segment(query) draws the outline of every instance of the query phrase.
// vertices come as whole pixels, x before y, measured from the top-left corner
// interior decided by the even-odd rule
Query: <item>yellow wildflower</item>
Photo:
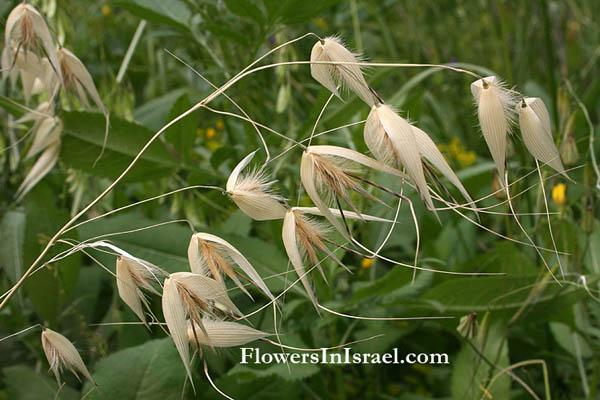
[[[372,267],[374,263],[374,259],[370,258],[363,258],[361,261],[361,267],[364,269],[368,269]]]
[[[328,24],[325,18],[321,17],[318,17],[313,20],[313,21],[316,26],[322,31],[324,31],[328,30]]]
[[[552,189],[552,199],[555,204],[560,207],[564,206],[566,203],[567,198],[566,193],[567,187],[565,183],[560,183],[555,185]]]
[[[205,136],[209,140],[214,138],[215,136],[216,138],[217,133],[216,129],[212,127],[210,127],[206,129]]]
[[[475,163],[476,159],[476,155],[475,152],[471,151],[461,151],[455,155],[455,157],[457,161],[460,165],[462,167],[467,167]]]
[[[101,12],[104,17],[106,17],[110,16],[112,12],[112,8],[108,4],[104,4],[101,9]]]
[[[217,119],[215,123],[215,126],[217,130],[223,130],[224,128],[224,123],[222,119]]]

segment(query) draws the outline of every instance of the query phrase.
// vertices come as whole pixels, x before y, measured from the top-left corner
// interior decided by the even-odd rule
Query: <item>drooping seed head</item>
[[[146,323],[146,319],[144,309],[149,310],[149,306],[142,290],[146,290],[155,294],[160,295],[153,286],[165,273],[153,265],[141,260],[132,258],[125,256],[118,256],[116,262],[116,272],[117,288],[119,296],[130,308],[138,317],[142,322]]]
[[[48,328],[44,328],[41,335],[42,347],[52,371],[59,385],[61,384],[61,380],[60,376],[63,369],[69,370],[79,379],[78,374],[81,374],[95,384],[93,379],[81,357],[74,345],[64,336]]]
[[[377,104],[372,107],[365,126],[364,135],[366,145],[380,161],[391,163],[393,167],[403,166],[406,170],[421,197],[429,209],[434,209],[425,177],[420,149],[411,124],[395,112],[390,106],[383,104]]]
[[[341,199],[347,202],[354,212],[361,216],[360,211],[355,207],[349,196],[350,192],[356,192],[370,199],[375,198],[362,187],[358,176],[360,172],[357,167],[365,167],[398,176],[405,177],[400,171],[355,151],[335,146],[319,145],[308,147],[303,154],[301,164],[301,181],[308,195],[326,219],[345,237],[349,239],[346,229],[332,213],[327,202],[334,198]],[[321,193],[325,196],[324,200]]]
[[[235,268],[237,266],[245,273],[252,283],[256,286],[268,297],[273,300],[273,296],[253,266],[241,252],[228,242],[217,236],[206,233],[196,233],[191,237],[188,249],[188,258],[192,272],[206,276],[211,276],[219,282],[223,282],[223,273],[227,276],[245,293],[251,297],[243,285],[238,278]]]
[[[20,52],[26,55],[29,53],[35,53],[41,56],[40,48],[42,49],[60,80],[60,70],[56,50],[52,36],[48,27],[43,17],[31,4],[21,3],[14,8],[10,13],[6,21],[5,28],[5,44],[2,59],[2,69],[5,77],[15,67],[16,59]]]
[[[549,166],[558,172],[566,176],[565,170],[561,160],[559,151],[554,142],[552,134],[549,114],[545,105],[540,98],[533,98],[525,97],[514,107],[519,117],[519,124],[525,146],[533,157]]]
[[[88,97],[91,98],[95,105],[106,115],[107,110],[103,103],[97,90],[92,77],[81,60],[70,51],[61,47],[58,51],[58,57],[65,87],[73,91],[79,100],[84,106],[89,107]]]
[[[514,118],[514,112],[515,98],[511,91],[507,90],[502,82],[496,76],[490,76],[477,80],[471,84],[471,91],[477,105],[479,124],[485,140],[500,176],[504,176],[507,145],[507,136],[510,132],[512,122]]]
[[[364,101],[370,106],[374,104],[375,99],[363,75],[361,66],[352,64],[359,62],[359,57],[346,48],[338,37],[329,37],[315,43],[312,49],[310,58],[311,64],[311,76],[339,98],[338,86],[345,86],[354,92]],[[327,62],[340,62],[345,64],[327,64]]]
[[[193,326],[191,322],[188,325],[188,341],[194,346],[206,346],[224,348],[240,346],[268,336],[271,334],[234,322],[214,320],[205,318],[202,322],[205,331],[201,330],[198,325]]]
[[[242,174],[243,169],[248,165],[256,153],[255,151],[244,158],[233,170],[228,179],[226,186],[227,193],[240,209],[247,215],[256,220],[262,221],[265,220],[282,219],[286,213],[285,199],[273,192],[272,187],[275,181],[270,180],[264,172],[259,170],[254,170],[246,174]]]
[[[58,158],[60,151],[60,140],[58,140],[49,145],[41,154],[31,168],[16,192],[16,200],[19,201],[44,177],[50,172],[58,160]]]

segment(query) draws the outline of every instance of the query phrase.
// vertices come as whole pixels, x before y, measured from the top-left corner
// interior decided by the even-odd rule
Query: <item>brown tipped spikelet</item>
[[[189,318],[193,327],[197,326],[208,336],[202,322],[205,315],[216,317],[219,310],[228,314],[241,315],[241,313],[228,297],[223,285],[213,279],[198,274],[183,272],[179,272],[170,275],[164,282],[163,288],[162,305],[163,314],[170,334],[185,367],[189,378],[193,386],[190,362],[191,364],[187,331],[188,327],[187,319]]]
[[[250,297],[251,296],[240,281],[234,268],[236,265],[246,274],[250,281],[266,295],[269,299],[274,300],[273,296],[251,263],[231,244],[218,236],[206,233],[196,233],[191,237],[188,249],[188,258],[192,272],[206,276],[211,276],[217,281],[223,283],[223,274],[227,275],[240,289]]]
[[[273,193],[271,187],[275,182],[269,180],[267,176],[260,170],[254,170],[250,173],[242,174],[243,169],[248,165],[256,153],[255,151],[244,158],[233,170],[228,179],[226,186],[227,193],[240,209],[247,215],[253,219],[261,221],[265,220],[282,219],[286,213],[285,199]]]
[[[44,328],[41,335],[42,347],[52,371],[59,385],[61,384],[61,380],[60,376],[63,369],[69,370],[79,379],[79,373],[95,384],[95,382],[74,345],[64,336],[48,328]]]
[[[153,285],[160,282],[160,278],[165,275],[164,271],[148,263],[138,259],[125,256],[118,256],[116,262],[116,272],[117,288],[119,296],[144,324],[146,324],[145,310],[149,310],[149,305],[142,290],[148,291],[157,295],[160,295]]]
[[[6,21],[5,28],[5,44],[2,57],[2,68],[4,76],[10,73],[17,64],[20,55],[23,55],[23,65],[28,62],[27,58],[31,53],[36,54],[38,58],[45,54],[53,70],[61,81],[61,76],[56,48],[50,31],[42,15],[31,4],[21,3],[14,8],[10,13]],[[43,76],[36,76],[40,78]]]
[[[315,43],[312,49],[310,59],[311,63],[311,76],[339,98],[338,86],[345,86],[354,92],[364,101],[370,106],[374,104],[375,98],[368,85],[363,75],[361,67],[352,63],[358,63],[358,57],[345,47],[339,38],[335,37],[328,37]],[[349,64],[327,64],[327,62],[340,62]]]
[[[400,171],[355,151],[335,146],[320,145],[308,147],[303,154],[301,164],[301,181],[308,195],[324,217],[345,237],[349,239],[348,232],[341,222],[332,213],[327,203],[333,199],[337,200],[344,200],[353,211],[360,216],[362,215],[350,198],[350,192],[356,192],[363,196],[376,201],[381,202],[362,187],[361,173],[357,167],[365,167],[398,176],[405,177]]]

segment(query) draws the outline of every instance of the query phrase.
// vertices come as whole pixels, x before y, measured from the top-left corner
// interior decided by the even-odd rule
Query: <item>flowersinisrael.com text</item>
[[[398,347],[387,353],[355,353],[348,347],[341,349],[341,351],[330,351],[324,348],[316,352],[290,353],[277,353],[263,352],[258,348],[242,347],[241,364],[282,364],[286,363],[297,364],[411,364],[449,364],[449,359],[447,353],[410,353],[403,355],[400,353]]]

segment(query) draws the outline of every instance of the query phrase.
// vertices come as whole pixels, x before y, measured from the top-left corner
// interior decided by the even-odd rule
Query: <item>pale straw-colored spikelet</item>
[[[558,151],[553,139],[549,114],[543,101],[539,98],[524,97],[516,106],[516,111],[519,117],[519,122],[524,144],[533,157],[542,162],[548,165],[556,171],[567,176]]]
[[[188,327],[187,318],[206,335],[206,331],[202,322],[205,315],[216,316],[216,308],[231,314],[242,315],[238,308],[231,302],[223,285],[211,278],[197,274],[185,272],[172,273],[164,282],[162,298],[162,310],[168,329],[186,369],[190,381],[192,380],[190,364],[190,355],[187,331]]]
[[[504,176],[507,145],[507,137],[510,132],[511,126],[513,120],[515,100],[513,94],[505,88],[503,83],[496,76],[490,76],[477,80],[471,84],[471,91],[477,105],[477,110],[480,127],[487,145],[494,161],[500,177]]]
[[[10,73],[16,63],[17,56],[21,53],[26,56],[30,53],[36,53],[40,47],[48,59],[54,71],[61,81],[61,75],[56,48],[50,31],[43,17],[31,4],[21,3],[14,8],[9,15],[6,21],[5,28],[5,45],[2,60],[2,68],[4,76]]]
[[[370,194],[361,186],[359,176],[360,172],[356,170],[357,165],[398,176],[405,177],[400,171],[385,164],[355,151],[337,146],[321,145],[307,147],[303,154],[301,164],[301,181],[308,195],[322,214],[345,238],[350,239],[347,230],[337,217],[333,215],[327,203],[333,199],[344,200],[359,216],[363,214],[354,206],[349,196],[349,192],[354,191],[372,200],[380,201]]]
[[[25,157],[26,160],[36,155],[53,144],[59,142],[63,128],[62,121],[57,117],[47,117],[40,119],[38,123],[34,124],[32,131],[34,136],[33,141]]]
[[[380,103],[373,106],[365,124],[364,134],[365,142],[376,158],[385,162],[392,162],[393,167],[403,166],[429,210],[434,209],[425,177],[420,149],[411,124],[395,112],[390,106]]]
[[[64,81],[64,86],[74,91],[79,100],[84,106],[89,107],[88,97],[91,98],[95,105],[106,115],[107,110],[103,103],[97,90],[92,77],[80,59],[75,56],[72,52],[65,48],[61,47],[58,51],[58,57]]]
[[[157,281],[158,277],[165,273],[148,263],[145,263],[141,260],[124,256],[118,256],[116,262],[116,278],[117,288],[119,296],[144,324],[146,324],[146,318],[144,309],[148,310],[149,306],[142,290],[146,290],[155,294],[160,295],[160,293],[153,287],[153,283]]]
[[[192,345],[196,345],[224,348],[240,346],[261,339],[270,335],[270,334],[236,322],[213,320],[204,318],[202,324],[206,333],[203,332],[198,326],[192,327],[192,322],[188,323],[188,337],[189,341]]]
[[[15,55],[14,67],[11,71],[11,80],[13,85],[17,75],[20,75],[23,88],[23,92],[26,102],[30,101],[32,95],[36,95],[46,91],[51,92],[53,82],[56,82],[56,75],[47,57],[40,57],[30,51],[26,54],[20,52]]]
[[[60,149],[60,141],[56,141],[48,146],[41,154],[36,161],[19,187],[16,193],[16,198],[18,202],[45,176],[50,172],[58,160]]]
[[[262,171],[254,170],[248,173],[242,174],[243,169],[248,165],[256,153],[256,151],[251,153],[238,163],[229,176],[226,186],[227,193],[239,208],[247,215],[253,219],[260,221],[278,219],[282,219],[286,213],[286,208],[284,204],[285,200],[272,191],[272,186],[275,182],[270,180]]]
[[[451,183],[460,191],[462,195],[469,203],[473,203],[473,200],[458,177],[454,172],[446,160],[441,152],[428,134],[419,128],[413,125],[412,127],[415,138],[420,154],[426,160],[434,167]]]
[[[350,64],[339,64],[311,63],[311,76],[339,98],[338,86],[344,86],[356,93],[359,97],[369,105],[374,105],[375,98],[368,85],[363,75],[361,66],[351,64],[359,62],[359,58],[344,46],[340,39],[336,37],[330,37],[317,41],[311,50],[310,62],[341,62]]]
[[[51,370],[55,376],[58,384],[61,385],[61,373],[63,369],[70,370],[79,380],[79,373],[95,384],[95,382],[74,345],[64,336],[48,328],[44,328],[41,335],[42,346]]]
[[[246,274],[250,281],[266,295],[269,299],[274,300],[273,296],[260,276],[247,258],[232,245],[228,242],[218,236],[207,233],[196,233],[191,237],[188,249],[188,258],[192,272],[206,276],[211,276],[219,282],[223,282],[223,274],[227,275],[244,293],[251,297],[238,277],[234,267],[237,266]]]

